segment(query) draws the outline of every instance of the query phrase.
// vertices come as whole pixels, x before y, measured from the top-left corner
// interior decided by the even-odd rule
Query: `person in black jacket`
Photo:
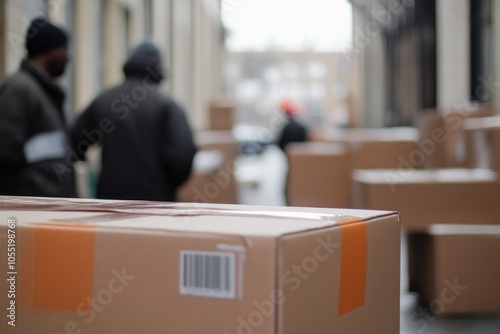
[[[281,110],[286,114],[287,118],[287,122],[284,126],[279,135],[278,139],[277,144],[286,155],[286,148],[288,144],[296,142],[304,142],[308,140],[307,128],[296,120],[295,117],[299,112],[299,108],[294,104],[287,100],[284,100],[281,104]],[[287,204],[290,202],[288,196],[289,191],[288,191],[290,179],[288,170],[285,180],[285,186],[284,193]],[[290,167],[290,161],[287,155],[288,165]]]
[[[282,129],[277,142],[278,146],[284,151],[286,150],[286,146],[290,143],[295,142],[303,142],[307,141],[307,128],[296,120],[295,116],[299,111],[298,107],[289,101],[287,99],[281,103],[281,107],[282,111],[286,114],[287,118],[287,122]]]
[[[26,42],[27,58],[22,61],[20,71],[6,79],[0,87],[0,195],[60,197],[75,197],[74,173],[66,161],[66,150],[69,140],[66,129],[63,105],[65,94],[56,83],[55,79],[63,75],[66,65],[69,60],[67,33],[62,29],[53,25],[44,18],[40,17],[32,21],[27,31]],[[60,172],[59,165],[67,166],[65,174]]]
[[[175,201],[177,188],[189,178],[194,156],[196,152],[192,132],[182,109],[173,99],[158,90],[158,85],[163,79],[160,51],[152,41],[147,40],[134,49],[124,68],[126,79],[123,83],[101,94],[86,108],[72,129],[71,134],[74,151],[83,159],[86,150],[92,145],[102,146],[102,167],[97,186],[97,197],[107,199],[129,199]]]

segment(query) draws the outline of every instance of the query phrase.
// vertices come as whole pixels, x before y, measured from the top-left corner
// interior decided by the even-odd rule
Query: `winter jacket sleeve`
[[[24,151],[24,145],[27,139],[29,128],[29,100],[27,96],[27,92],[20,86],[12,85],[4,85],[0,90],[0,169],[10,171],[19,170],[26,162]]]
[[[166,125],[166,142],[164,146],[164,162],[166,170],[172,176],[171,180],[174,187],[178,187],[188,179],[191,173],[194,156],[197,150],[194,141],[192,132],[182,108],[174,102],[172,102]]]

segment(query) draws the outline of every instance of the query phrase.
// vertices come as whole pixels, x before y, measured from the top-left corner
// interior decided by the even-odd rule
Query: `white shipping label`
[[[235,299],[235,272],[236,268],[235,261],[235,254],[223,252],[209,252],[187,251],[181,251],[180,258],[180,294],[189,295],[218,298]]]

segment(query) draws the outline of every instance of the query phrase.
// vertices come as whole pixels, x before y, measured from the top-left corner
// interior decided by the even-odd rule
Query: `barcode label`
[[[232,253],[212,252],[181,251],[180,260],[181,264],[180,293],[182,294],[209,297],[235,299],[235,255]]]

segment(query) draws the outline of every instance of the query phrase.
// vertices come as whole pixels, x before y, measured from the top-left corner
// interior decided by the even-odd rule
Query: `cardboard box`
[[[207,203],[238,204],[238,192],[237,183],[235,177],[235,171],[236,161],[239,150],[239,144],[230,131],[206,131],[196,134],[196,143],[200,152],[218,152],[222,157],[220,163],[212,168],[197,168],[196,159],[193,172],[190,178],[177,192],[177,200],[181,202],[198,202]]]
[[[225,101],[219,101],[215,102],[212,102],[209,107],[209,119],[210,123],[209,128],[211,130],[232,130],[234,123],[234,106],[232,103]]]
[[[122,201],[93,201],[32,198],[4,198],[0,199],[0,268],[7,269],[6,243],[15,230],[15,259],[10,270],[15,271],[13,285],[0,284],[0,307],[5,313],[11,300],[15,300],[15,327],[9,326],[4,314],[0,323],[0,332],[8,334],[55,333],[114,333],[126,334],[147,333],[205,334],[212,333],[300,334],[307,333],[367,333],[394,334],[399,333],[399,313],[400,241],[399,216],[393,212],[328,209],[282,208],[197,204],[180,204]],[[15,289],[15,299],[8,296],[8,288]]]
[[[422,168],[424,163],[424,159],[420,159],[421,151],[418,145],[419,141],[419,133],[416,128],[408,127],[397,127],[395,128],[369,129],[339,129],[331,131],[326,131],[314,130],[312,136],[314,141],[324,141],[344,144],[348,146],[352,154],[352,164],[354,169],[370,169],[397,168],[403,164],[411,164],[415,168]]]
[[[478,314],[500,314],[500,290],[497,285],[500,280],[500,268],[498,255],[500,251],[500,226],[468,225],[431,225],[428,232],[420,241],[420,261],[416,264],[419,274],[419,291],[430,312],[440,315]]]
[[[489,117],[470,119],[466,120],[464,126],[464,132],[466,144],[467,162],[467,166],[470,168],[488,168],[500,172],[500,156],[498,153],[500,150],[500,117],[497,116],[493,117]]]
[[[430,224],[470,224],[474,223],[487,224],[500,224],[500,206],[498,202],[500,190],[497,173],[487,170],[448,169],[436,170],[358,170],[353,173],[354,186],[353,203],[355,208],[387,210],[395,210],[401,212],[403,219],[403,227],[412,231],[424,231]]]
[[[315,141],[330,142],[341,142],[343,143],[362,140],[370,141],[391,140],[414,141],[419,139],[419,130],[413,127],[392,127],[390,128],[360,128],[338,129],[334,129],[314,128],[310,130],[313,135],[312,139]]]
[[[412,163],[415,158],[414,156],[419,154],[420,150],[417,141],[409,140],[376,140],[370,141],[360,141],[351,143],[351,147],[354,169],[378,169],[397,168],[404,165],[409,165],[413,168],[421,168],[423,164],[419,164],[419,160],[414,160],[418,163]]]
[[[444,109],[431,109],[423,110],[418,116],[416,123],[420,133],[420,146],[427,157],[424,167],[429,169],[438,168],[451,168],[466,167],[467,165],[465,136],[463,131],[465,120],[473,118],[487,117],[495,115],[496,111],[492,106],[472,105],[466,108],[446,110]]]
[[[288,159],[289,170],[287,180],[287,190],[286,190],[288,205],[295,206],[324,207],[351,207],[351,184],[350,177],[352,168],[348,149],[344,146],[340,144],[328,143],[293,143],[288,145],[286,151]]]

